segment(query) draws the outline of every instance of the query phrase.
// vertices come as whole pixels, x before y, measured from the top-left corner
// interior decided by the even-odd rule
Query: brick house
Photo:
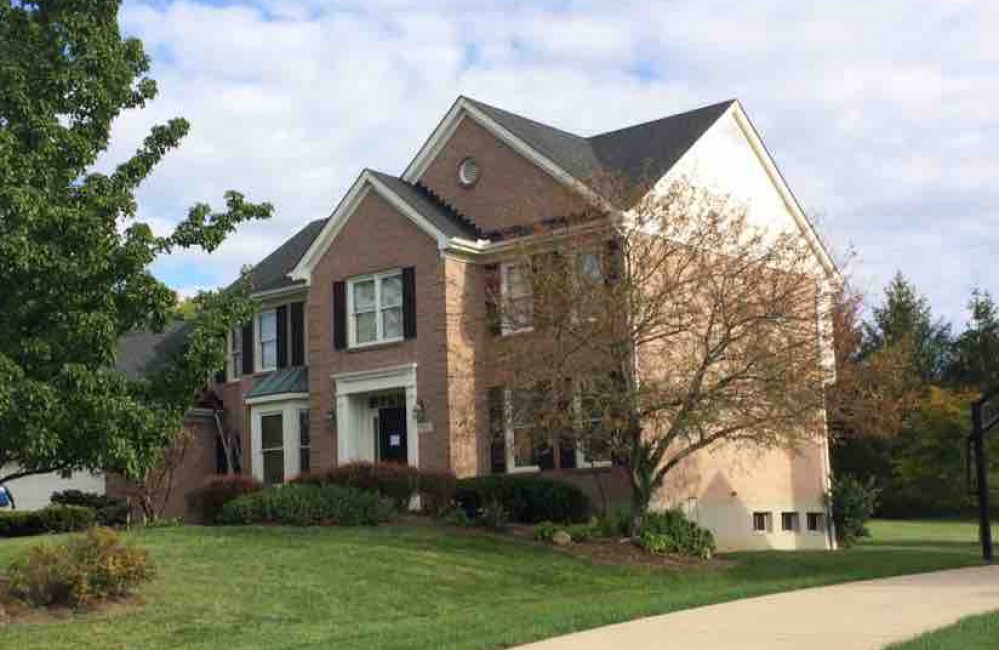
[[[486,325],[487,288],[496,281],[504,296],[531,292],[503,262],[503,251],[522,238],[545,235],[545,224],[600,198],[587,180],[605,171],[627,178],[688,178],[746,201],[751,219],[799,230],[813,247],[819,284],[834,283],[838,272],[738,102],[730,101],[591,137],[581,137],[460,96],[400,177],[364,169],[329,218],[310,222],[252,269],[251,278],[260,309],[254,321],[229,335],[226,375],[214,389],[224,408],[224,425],[241,436],[242,472],[278,484],[301,473],[355,460],[392,460],[430,469],[450,469],[460,476],[499,472],[550,471],[585,488],[588,473],[605,472],[619,489],[613,469],[569,450],[526,459],[515,453],[516,432],[504,407],[503,377],[490,358],[497,341],[531,327],[529,322],[495,331]],[[752,454],[722,447],[689,458],[670,480],[657,505],[683,507],[691,517],[714,530],[721,548],[832,548],[823,498],[830,473],[825,430],[816,432],[814,444],[796,452],[770,451]],[[198,435],[215,436],[214,423],[205,419]],[[497,433],[508,444],[497,447],[490,432]],[[202,474],[207,463],[191,462]]]

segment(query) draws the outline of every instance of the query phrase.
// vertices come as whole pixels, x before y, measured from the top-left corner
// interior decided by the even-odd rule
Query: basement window
[[[813,532],[822,532],[824,528],[824,520],[825,518],[824,513],[818,512],[808,512],[806,515],[806,526],[808,531]]]
[[[763,533],[772,532],[773,528],[771,512],[754,512],[752,515],[752,521],[753,531],[757,533]]]
[[[787,532],[798,532],[800,529],[799,513],[795,512],[782,512],[781,517],[781,530]]]

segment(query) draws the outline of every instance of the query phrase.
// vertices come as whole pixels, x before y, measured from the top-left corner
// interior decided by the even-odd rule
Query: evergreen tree
[[[989,292],[979,289],[974,289],[968,306],[971,316],[966,328],[955,341],[952,360],[947,379],[956,385],[985,392],[999,389],[999,309]]]
[[[885,289],[885,298],[883,304],[873,309],[873,320],[865,325],[864,352],[868,354],[888,348],[906,349],[911,356],[913,366],[923,384],[936,383],[942,378],[948,367],[951,344],[950,326],[940,320],[934,319],[929,303],[899,271]]]

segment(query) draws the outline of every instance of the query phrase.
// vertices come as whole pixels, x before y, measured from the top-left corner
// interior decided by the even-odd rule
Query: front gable
[[[532,148],[462,97],[455,104],[404,173],[402,178],[411,183],[423,185],[444,202],[471,219],[488,238],[501,237],[510,231],[585,209],[587,202],[598,199],[590,189],[538,150]],[[459,172],[462,161],[469,158],[476,162],[479,174],[473,185],[462,183]]]
[[[325,224],[320,232],[289,275],[294,280],[303,280],[309,284],[314,270],[347,225],[351,221],[358,215],[366,222],[366,229],[378,230],[382,224],[374,221],[376,215],[384,217],[386,213],[382,210],[358,210],[363,205],[369,205],[368,197],[376,197],[385,207],[390,208],[391,219],[407,219],[415,231],[431,238],[439,249],[447,248],[449,241],[448,234],[393,191],[370,170],[365,170],[357,179]]]

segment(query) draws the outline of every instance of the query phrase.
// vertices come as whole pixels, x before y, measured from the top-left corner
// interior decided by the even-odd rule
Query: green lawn
[[[527,543],[462,532],[448,533],[429,527],[384,526],[376,529],[212,528],[191,527],[137,532],[131,537],[151,550],[161,575],[142,591],[147,604],[136,611],[88,616],[55,623],[14,625],[0,631],[0,647],[22,650],[72,648],[273,648],[496,648],[632,618],[748,596],[836,582],[978,564],[973,526],[959,523],[874,523],[875,540],[845,552],[758,553],[729,555],[733,566],[669,571],[598,566]],[[34,541],[29,539],[0,541],[0,567]]]
[[[890,646],[887,650],[982,650],[999,648],[999,611],[987,614],[965,618],[953,625],[934,632],[929,633],[907,642]]]

